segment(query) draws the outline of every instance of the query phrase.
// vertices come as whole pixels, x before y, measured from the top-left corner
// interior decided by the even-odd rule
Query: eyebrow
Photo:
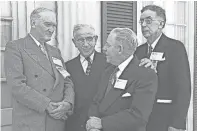
[[[144,18],[143,19],[148,19],[146,18],[153,19],[151,18],[153,17],[149,16]],[[142,20],[142,19],[141,17],[140,20]]]

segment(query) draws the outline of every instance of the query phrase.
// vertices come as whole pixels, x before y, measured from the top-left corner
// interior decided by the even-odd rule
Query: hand
[[[91,129],[101,129],[102,127],[101,119],[97,117],[89,117],[91,118],[87,121],[86,125],[86,129],[89,131]]]
[[[177,129],[173,127],[169,127],[168,130],[169,131],[186,131],[183,129]]]
[[[56,108],[58,107],[56,106],[54,106],[54,102],[50,102],[47,108],[48,109],[46,109],[49,114]]]
[[[147,58],[142,58],[144,59],[141,59],[139,66],[144,66],[146,68],[150,67],[151,69],[155,69],[154,68],[153,64],[151,60]]]
[[[98,129],[93,128],[88,131],[101,131]]]
[[[64,102],[53,103],[53,106],[56,106],[57,108],[53,110],[50,114],[53,118],[58,119],[62,119],[60,118],[65,119],[67,119],[66,113],[70,110],[71,106],[70,103],[66,102],[62,101]]]

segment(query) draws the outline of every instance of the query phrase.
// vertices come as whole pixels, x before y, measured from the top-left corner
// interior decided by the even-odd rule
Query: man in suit
[[[190,75],[189,64],[187,54],[184,46],[182,42],[170,38],[165,35],[162,31],[166,23],[166,19],[165,10],[158,6],[154,5],[148,5],[141,10],[141,15],[140,20],[141,28],[143,36],[147,39],[146,43],[138,47],[135,54],[141,61],[140,66],[150,67],[154,69],[157,73],[158,77],[158,89],[152,113],[150,117],[149,122],[147,126],[147,131],[178,131],[186,129],[186,121],[187,113],[190,101],[191,90]]]
[[[139,66],[139,60],[133,55],[136,49],[137,45],[137,39],[135,33],[131,30],[127,28],[116,28],[112,30],[107,39],[107,43],[104,45],[103,49],[106,55],[107,61],[113,65],[107,67],[102,76],[99,86],[98,92],[94,99],[93,103],[89,110],[89,119],[87,122],[86,127],[87,131],[100,131],[98,130],[107,131],[145,131],[146,124],[150,115],[154,101],[155,96],[157,89],[157,75],[152,69]]]
[[[17,40],[12,41],[7,43],[5,53],[5,67],[7,82],[8,86],[11,87],[12,94],[13,98],[13,125],[12,129],[15,131],[65,131],[65,119],[67,118],[66,113],[71,114],[73,106],[74,96],[73,85],[72,81],[68,78],[69,74],[67,73],[63,64],[63,60],[60,53],[59,49],[46,44],[46,42],[51,40],[51,37],[55,29],[56,25],[56,17],[54,12],[48,9],[40,7],[36,9],[32,12],[30,17],[31,23],[31,29],[29,34],[24,38]]]
[[[75,45],[75,47],[79,50],[80,54],[75,58],[65,63],[68,71],[71,75],[74,84],[75,98],[75,106],[73,115],[67,120],[67,130],[72,131],[84,131],[86,130],[85,125],[86,121],[88,118],[87,114],[91,100],[92,100],[96,93],[100,78],[101,78],[101,74],[104,70],[106,63],[106,59],[104,55],[96,51],[95,52],[95,47],[97,40],[98,36],[95,34],[95,30],[92,26],[85,24],[78,24],[74,26],[73,35],[74,38],[72,40]]]

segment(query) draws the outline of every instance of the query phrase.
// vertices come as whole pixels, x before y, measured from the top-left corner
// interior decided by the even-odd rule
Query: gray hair
[[[120,41],[126,43],[128,45],[129,49],[135,51],[138,45],[137,38],[136,34],[131,29],[127,28],[114,28],[111,32],[110,34],[113,33],[115,34],[115,39],[116,41]]]
[[[85,27],[92,29],[95,33],[95,30],[93,26],[92,25],[84,24],[77,24],[74,26],[73,33],[73,37],[75,37],[76,32],[81,29],[83,28],[87,28]]]
[[[32,25],[32,22],[40,18],[40,17],[39,13],[44,12],[48,12],[49,11],[55,13],[53,11],[47,8],[41,7],[34,9],[31,14],[30,17],[30,21]]]

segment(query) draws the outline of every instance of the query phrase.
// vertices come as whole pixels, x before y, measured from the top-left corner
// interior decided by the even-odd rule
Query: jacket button
[[[39,75],[35,75],[36,79],[38,76]]]
[[[46,92],[46,89],[43,89],[44,92]]]

